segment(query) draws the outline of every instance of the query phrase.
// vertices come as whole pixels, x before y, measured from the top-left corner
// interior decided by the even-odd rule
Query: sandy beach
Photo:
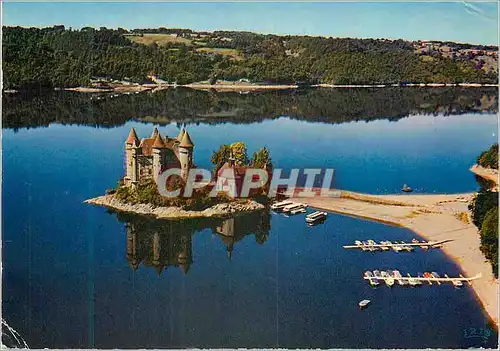
[[[450,239],[454,240],[444,244],[442,250],[460,266],[466,277],[473,276],[480,273],[482,277],[472,282],[472,286],[489,317],[498,329],[498,314],[499,298],[498,279],[494,278],[490,264],[484,257],[479,248],[480,242],[478,229],[471,222],[468,210],[468,204],[474,195],[474,193],[445,195],[372,195],[341,191],[341,197],[333,197],[291,198],[315,208],[404,227],[412,230],[425,239],[436,241]]]

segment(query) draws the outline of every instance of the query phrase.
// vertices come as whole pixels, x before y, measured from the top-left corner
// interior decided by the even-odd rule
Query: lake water
[[[477,190],[476,178],[468,171],[478,154],[496,141],[498,99],[496,90],[440,90],[383,90],[286,92],[259,94],[219,94],[178,90],[111,98],[76,94],[53,94],[31,98],[4,97],[2,218],[3,242],[3,317],[22,335],[30,347],[91,348],[259,347],[317,348],[336,347],[403,348],[496,346],[496,331],[487,338],[470,337],[469,329],[490,330],[487,318],[470,288],[423,286],[417,289],[384,286],[373,289],[361,279],[365,269],[395,269],[413,274],[428,270],[457,275],[460,269],[438,250],[403,254],[358,252],[341,248],[357,239],[411,240],[415,235],[409,230],[332,214],[322,226],[307,227],[302,216],[288,218],[267,212],[229,219],[194,221],[153,221],[143,218],[119,215],[81,203],[113,186],[123,174],[123,144],[131,127],[135,127],[140,137],[149,136],[155,124],[163,134],[177,135],[180,125],[186,124],[195,144],[195,164],[208,168],[211,153],[224,143],[244,140],[250,153],[266,145],[277,168],[335,168],[335,186],[344,189],[370,193],[397,193],[405,182],[421,193],[457,193]],[[365,297],[373,301],[370,307],[360,312],[357,303]]]

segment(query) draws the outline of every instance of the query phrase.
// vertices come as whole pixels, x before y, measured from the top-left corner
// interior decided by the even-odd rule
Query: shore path
[[[471,222],[468,210],[468,204],[474,195],[474,193],[446,195],[372,195],[343,191],[340,197],[293,197],[292,200],[305,203],[312,207],[347,215],[405,227],[415,232],[422,237],[428,240],[441,240],[452,239],[454,240],[443,245],[443,251],[458,264],[466,276],[474,276],[479,273],[483,274],[481,278],[473,281],[472,286],[485,310],[498,329],[498,314],[499,298],[498,279],[494,279],[491,266],[479,249],[480,241],[478,229]]]

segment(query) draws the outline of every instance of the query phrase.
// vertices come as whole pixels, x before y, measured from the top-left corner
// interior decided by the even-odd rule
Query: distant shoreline
[[[283,90],[310,89],[322,88],[335,89],[384,88],[486,88],[498,88],[500,84],[478,83],[430,83],[386,84],[350,84],[344,85],[323,83],[311,85],[283,84],[218,84],[192,83],[179,85],[175,84],[166,83],[164,84],[137,84],[113,86],[106,88],[102,88],[87,86],[60,88],[49,89],[49,90],[85,93],[136,93],[148,91],[156,91],[173,88],[187,88],[195,90],[212,90],[223,92],[235,91],[240,92]],[[16,94],[22,92],[29,92],[29,90],[6,89],[2,91],[5,94]]]
[[[492,87],[499,87],[499,84],[467,83],[420,83],[398,84],[350,84],[346,85],[330,84],[301,85],[293,84],[216,84],[190,83],[181,85],[173,84],[155,84],[133,85],[122,85],[108,88],[80,87],[64,88],[55,90],[60,90],[87,93],[107,93],[111,92],[120,93],[151,91],[155,91],[160,90],[179,87],[197,90],[235,91],[251,91],[286,90],[293,90],[303,88],[339,88],[343,89],[350,88],[388,88],[397,87],[402,88],[409,87],[432,88],[445,88],[454,87],[469,88]],[[17,91],[11,90],[4,93],[12,93]]]

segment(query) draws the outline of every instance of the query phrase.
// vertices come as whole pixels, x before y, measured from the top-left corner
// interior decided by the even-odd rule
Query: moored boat
[[[369,282],[372,286],[376,286],[380,285],[380,283],[378,279],[374,277],[374,276],[371,271],[366,271],[364,275],[369,281]]]
[[[285,206],[282,211],[286,213],[292,213],[290,212],[296,210],[300,209],[304,209],[308,206],[306,204],[298,203],[292,203],[292,204]]]
[[[401,274],[398,270],[394,270],[393,273],[394,277],[398,284],[403,286],[408,284],[407,280],[403,278]]]
[[[306,212],[305,208],[297,208],[292,210],[289,212],[292,216],[293,215],[301,213],[306,213]]]
[[[283,208],[292,204],[293,204],[293,202],[289,200],[285,200],[283,201],[274,203],[271,205],[271,209],[275,211],[279,211],[283,209]]]
[[[306,216],[306,222],[311,223],[313,223],[326,219],[328,213],[320,211],[316,211]]]
[[[401,190],[404,192],[411,192],[413,191],[411,187],[410,187],[406,184],[404,184]]]
[[[361,301],[358,304],[360,308],[364,308],[365,307],[369,304],[370,304],[371,301],[366,299]]]
[[[454,286],[458,288],[458,287],[462,287],[463,285],[462,281],[458,280],[454,280],[452,281]]]

